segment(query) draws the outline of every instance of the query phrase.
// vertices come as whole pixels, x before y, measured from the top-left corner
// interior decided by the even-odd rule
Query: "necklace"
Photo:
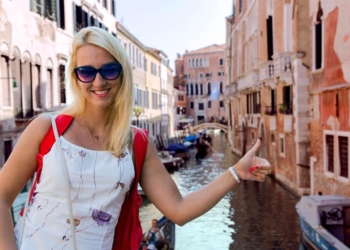
[[[84,122],[86,127],[86,129],[92,141],[98,144],[99,145],[101,144],[100,140],[100,136],[96,134],[95,133],[93,129],[87,122],[85,119],[85,117],[83,117]],[[94,137],[95,139],[95,140],[93,139]]]

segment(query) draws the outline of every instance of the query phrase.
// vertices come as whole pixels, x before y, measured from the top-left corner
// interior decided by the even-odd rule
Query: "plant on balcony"
[[[279,104],[279,112],[282,114],[292,114],[292,106],[291,104],[283,103],[281,104]]]

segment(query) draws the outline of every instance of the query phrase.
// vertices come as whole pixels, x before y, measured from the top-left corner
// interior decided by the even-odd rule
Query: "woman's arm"
[[[12,218],[11,213],[11,206],[19,193],[33,175],[36,169],[37,165],[36,157],[38,153],[41,142],[44,136],[48,130],[51,124],[50,119],[48,115],[41,115],[32,121],[24,131],[14,148],[8,160],[7,160],[0,173],[0,249],[17,249],[15,243]]]
[[[179,225],[183,225],[192,220],[207,212],[219,202],[237,183],[230,172],[226,171],[206,186],[194,192],[182,197],[177,187],[160,160],[158,156],[157,151],[151,140],[149,140],[148,149],[140,181],[142,187],[146,195],[163,214],[172,221]],[[259,139],[252,149],[233,167],[241,178],[248,180],[264,181],[269,169],[271,168],[269,163],[264,159],[254,156],[261,144]],[[256,165],[260,166],[254,172],[250,172],[249,169]]]

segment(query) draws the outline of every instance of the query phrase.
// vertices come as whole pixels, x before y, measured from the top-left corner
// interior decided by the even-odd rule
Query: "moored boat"
[[[312,195],[308,196],[302,196],[296,207],[297,212],[299,216],[301,228],[304,240],[315,249],[342,250],[349,249],[350,245],[350,199],[345,197],[330,195]]]

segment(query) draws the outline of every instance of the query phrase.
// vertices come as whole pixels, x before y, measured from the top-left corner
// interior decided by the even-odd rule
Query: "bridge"
[[[218,123],[203,123],[193,126],[190,127],[191,132],[198,132],[200,130],[208,128],[214,128],[219,129],[223,131],[227,134],[228,134],[228,127],[229,126]]]

